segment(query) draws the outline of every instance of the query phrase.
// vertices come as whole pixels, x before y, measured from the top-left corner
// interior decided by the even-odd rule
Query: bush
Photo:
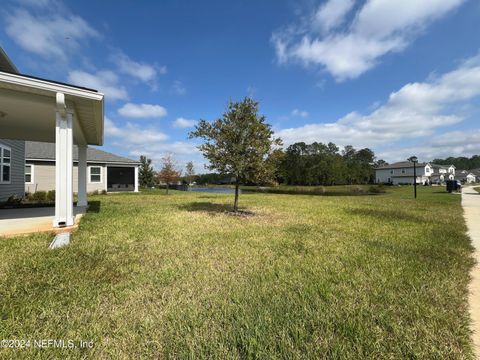
[[[386,193],[383,185],[379,185],[377,186],[370,186],[369,189],[369,193],[376,194]]]
[[[101,195],[107,195],[107,192],[104,188],[101,192]]]
[[[95,190],[91,192],[87,195],[93,196],[96,195],[99,195],[99,191],[97,190]]]
[[[48,201],[53,201],[51,202],[55,201],[55,190],[51,190],[47,193],[46,197]]]
[[[19,204],[21,202],[21,198],[19,198],[16,194],[12,194],[14,195],[9,196],[6,202],[10,205]]]
[[[42,201],[46,201],[47,197],[47,193],[44,191],[38,191],[34,193],[33,192],[32,199],[33,201],[42,202]]]
[[[360,194],[365,193],[365,189],[363,187],[356,185],[357,186],[352,186],[351,191],[352,193],[356,194]]]

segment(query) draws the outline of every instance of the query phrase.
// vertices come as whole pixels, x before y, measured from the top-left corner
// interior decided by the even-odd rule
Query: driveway
[[[474,350],[477,359],[480,359],[480,193],[476,192],[472,187],[464,187],[462,190],[462,204],[464,211],[464,215],[468,229],[468,233],[472,240],[472,244],[476,250],[474,255],[477,262],[471,272],[471,279],[469,293],[469,301],[473,335]]]

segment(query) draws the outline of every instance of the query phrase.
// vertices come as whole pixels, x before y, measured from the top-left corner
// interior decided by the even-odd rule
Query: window
[[[0,145],[0,183],[10,183],[11,177],[11,149],[3,145]]]
[[[430,172],[430,168],[428,167],[426,167],[425,170],[426,173],[429,173]]]
[[[99,166],[91,166],[90,168],[89,166],[90,172],[90,176],[89,174],[90,182],[91,183],[100,183],[102,179],[101,178],[101,167]]]
[[[394,174],[394,170],[390,170],[390,174]]]
[[[33,184],[33,165],[31,164],[26,164],[25,167],[25,183],[29,184]]]
[[[402,174],[405,174],[406,170],[404,169],[402,169],[401,173],[402,171]]]

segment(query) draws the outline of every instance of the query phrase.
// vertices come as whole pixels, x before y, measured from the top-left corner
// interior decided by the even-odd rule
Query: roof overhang
[[[93,90],[13,73],[0,72],[0,138],[35,141],[55,142],[55,115],[58,93],[64,94],[65,102],[67,109],[74,112],[74,118],[73,130],[74,142],[80,144],[103,145],[104,119],[104,95]]]

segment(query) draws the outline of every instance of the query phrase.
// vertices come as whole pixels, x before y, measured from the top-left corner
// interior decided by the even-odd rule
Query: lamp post
[[[416,167],[416,163],[418,162],[418,158],[415,156],[411,156],[408,160],[408,161],[413,162],[414,168],[414,197],[416,200],[417,196],[417,184]]]

